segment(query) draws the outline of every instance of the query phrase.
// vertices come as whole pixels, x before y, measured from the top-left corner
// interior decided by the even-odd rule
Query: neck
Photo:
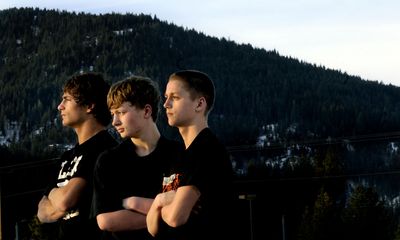
[[[82,126],[75,128],[75,131],[77,135],[79,145],[83,143],[95,135],[99,132],[106,129],[106,127],[102,125],[96,120],[92,119],[94,120],[90,120],[83,123]]]
[[[140,156],[145,156],[151,153],[156,147],[161,135],[155,123],[153,123],[149,125],[147,129],[142,130],[142,134],[138,137],[132,137],[131,140],[135,145],[136,147],[136,153]]]
[[[179,127],[179,131],[184,141],[185,147],[187,149],[200,132],[204,129],[208,127],[208,124],[205,122],[201,122],[203,123],[195,124],[190,126],[184,127]]]

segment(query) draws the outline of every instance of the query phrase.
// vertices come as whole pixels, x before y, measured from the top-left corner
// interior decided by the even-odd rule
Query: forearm
[[[50,191],[48,195],[48,199],[53,202],[54,202],[58,199],[61,198],[61,193],[60,188],[54,187],[56,188],[54,188]]]
[[[112,212],[102,213],[96,217],[99,228],[102,230],[114,232],[132,230],[136,230],[146,228],[146,216],[140,213],[123,209],[125,210],[121,210]]]
[[[130,197],[123,200],[123,207],[126,209],[135,211],[141,213],[145,215],[147,214],[154,200],[155,199],[139,197],[132,196],[134,197]]]
[[[162,220],[162,210],[165,206],[166,207],[172,203],[176,193],[176,191],[170,191],[162,193],[161,193],[157,195],[152,204],[150,208],[146,217],[146,221],[148,232],[153,236],[155,236],[159,230],[159,225]]]
[[[48,196],[49,201],[51,202],[53,206],[61,211],[67,211],[68,209],[68,208],[65,203],[65,197],[64,192],[62,188],[53,188],[50,192]]]
[[[61,218],[65,215],[65,212],[59,210],[54,207],[49,199],[45,196],[44,196],[40,202],[39,201],[37,216],[40,222],[45,223],[49,223],[54,222]]]
[[[57,188],[53,188],[50,192],[48,196],[49,199],[55,208],[59,209],[61,211],[67,211],[72,208],[74,208],[77,204],[79,200],[80,196],[84,190],[86,185],[86,180],[82,178],[76,177],[77,178],[72,178],[65,186]]]
[[[147,229],[150,234],[154,237],[155,237],[158,232],[161,219],[161,207],[156,206],[156,204],[153,204],[149,210],[147,215],[146,218]]]
[[[186,214],[182,214],[182,212],[178,210],[178,209],[175,205],[171,205],[173,204],[162,207],[160,210],[160,218],[162,218],[165,223],[172,227],[177,227],[184,224],[187,220],[188,219],[188,215]]]
[[[174,196],[173,201],[166,205],[162,207],[161,212],[161,217],[169,226],[173,227],[177,227],[182,225],[186,223],[194,207],[200,196],[200,193],[195,186],[183,186],[179,187]]]

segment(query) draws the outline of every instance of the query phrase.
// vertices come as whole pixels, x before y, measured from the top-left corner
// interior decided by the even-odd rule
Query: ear
[[[195,109],[196,112],[200,112],[205,111],[207,104],[207,103],[204,97],[200,97],[198,100],[197,105]]]
[[[91,103],[93,104],[88,104],[87,107],[86,113],[87,111],[87,113],[91,113],[93,110],[95,106],[95,104]]]
[[[145,118],[149,118],[152,117],[152,107],[148,104],[146,104],[144,108],[144,116]]]

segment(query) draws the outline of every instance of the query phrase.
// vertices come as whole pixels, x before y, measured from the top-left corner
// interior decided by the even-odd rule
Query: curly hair
[[[98,73],[82,73],[84,74],[75,75],[68,79],[63,88],[63,92],[66,93],[66,92],[72,95],[77,103],[82,106],[88,106],[93,104],[93,109],[92,113],[99,123],[106,126],[110,123],[111,119],[111,115],[107,106],[107,94],[109,90],[110,86],[104,79],[102,75]]]

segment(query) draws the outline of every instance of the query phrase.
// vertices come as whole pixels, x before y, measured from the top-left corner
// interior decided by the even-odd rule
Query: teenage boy
[[[177,127],[184,142],[185,150],[182,157],[174,165],[166,175],[163,182],[163,192],[157,195],[147,215],[147,226],[150,234],[161,239],[231,239],[233,206],[234,197],[232,184],[233,174],[230,159],[226,150],[208,126],[208,117],[214,103],[215,94],[214,85],[208,75],[202,72],[193,70],[181,70],[170,75],[166,88],[164,105],[170,126]]]
[[[169,162],[177,157],[183,147],[180,143],[168,140],[159,133],[156,122],[160,106],[160,94],[157,84],[149,78],[134,76],[116,83],[111,88],[108,94],[108,106],[113,117],[112,124],[124,140],[120,145],[103,153],[99,158],[95,170],[95,206],[98,225],[104,232],[103,239],[152,239],[151,235],[146,231],[146,216],[153,200],[161,188],[160,183],[163,178],[163,174],[169,166]]]
[[[57,239],[91,239],[98,230],[95,219],[89,219],[91,207],[93,188],[93,171],[95,163],[99,154],[106,149],[114,146],[118,143],[108,132],[106,128],[112,118],[107,107],[107,95],[109,87],[100,74],[89,73],[72,76],[65,84],[63,88],[63,93],[61,102],[58,106],[63,126],[74,128],[77,138],[77,144],[71,149],[63,153],[60,159],[60,165],[53,182],[49,186],[38,205],[38,209],[37,216],[41,223],[57,223],[59,229]]]

